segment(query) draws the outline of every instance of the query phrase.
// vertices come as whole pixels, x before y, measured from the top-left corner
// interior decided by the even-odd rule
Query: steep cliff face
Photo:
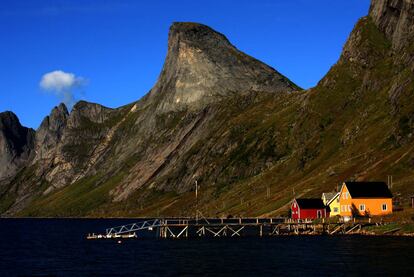
[[[34,130],[21,126],[20,122],[15,114],[11,112],[0,113],[0,180],[13,176],[29,159],[32,154],[34,146]]]
[[[57,146],[62,139],[63,133],[67,124],[67,119],[69,115],[67,108],[64,104],[60,104],[59,106],[54,108],[49,116],[44,119],[36,132],[36,145],[35,147],[36,153],[34,161],[42,160],[44,159],[48,160],[52,159]]]
[[[371,5],[370,12],[370,16],[377,27],[387,38],[391,42],[391,49],[388,53],[387,61],[391,64],[389,70],[393,69],[393,77],[389,84],[388,93],[388,98],[392,105],[392,115],[399,121],[393,129],[393,134],[390,138],[396,145],[403,145],[411,142],[414,134],[414,108],[412,104],[414,100],[414,0],[390,0],[384,1],[374,0]]]
[[[370,16],[376,25],[387,37],[392,43],[394,48],[398,50],[407,46],[408,44],[413,42],[414,34],[414,0],[373,0],[370,9]]]
[[[162,112],[189,109],[201,109],[210,103],[222,101],[224,97],[229,97],[246,92],[267,92],[273,93],[288,92],[299,88],[272,68],[249,56],[239,51],[229,42],[225,36],[202,24],[190,23],[174,23],[170,29],[168,43],[168,51],[165,63],[157,83],[149,94],[148,98],[157,103],[157,110]]]

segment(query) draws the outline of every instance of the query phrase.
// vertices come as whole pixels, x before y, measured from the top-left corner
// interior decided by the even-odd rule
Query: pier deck
[[[282,218],[161,218],[159,219],[151,219],[125,225],[107,228],[105,234],[95,235],[96,234],[88,235],[88,239],[127,238],[136,238],[140,232],[152,231],[156,232],[156,236],[160,238],[177,238],[200,237],[226,237],[257,236],[300,235],[319,235],[324,234],[328,235],[349,234],[359,233],[363,226],[374,225],[370,223],[354,222],[345,223],[337,222],[330,222],[329,220],[311,221],[294,221],[290,219]]]

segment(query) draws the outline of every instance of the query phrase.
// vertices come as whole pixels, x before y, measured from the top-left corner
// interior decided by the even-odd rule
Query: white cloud
[[[75,91],[80,89],[86,85],[86,79],[82,77],[77,76],[73,73],[69,73],[59,70],[54,71],[50,72],[43,75],[39,84],[41,89],[54,93],[58,97],[70,108],[74,105],[75,101]]]

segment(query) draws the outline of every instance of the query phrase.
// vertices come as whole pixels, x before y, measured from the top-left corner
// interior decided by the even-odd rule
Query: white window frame
[[[383,211],[387,211],[388,209],[388,205],[385,203],[384,202],[381,206],[381,210]],[[384,208],[385,205],[385,210]]]
[[[366,208],[365,204],[360,204],[359,210],[364,212],[366,209]]]
[[[338,213],[338,207],[334,207],[333,210],[334,213]]]

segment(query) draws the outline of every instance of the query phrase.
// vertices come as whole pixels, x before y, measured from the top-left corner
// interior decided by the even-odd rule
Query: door
[[[322,218],[322,214],[321,210],[317,210],[317,218]]]

